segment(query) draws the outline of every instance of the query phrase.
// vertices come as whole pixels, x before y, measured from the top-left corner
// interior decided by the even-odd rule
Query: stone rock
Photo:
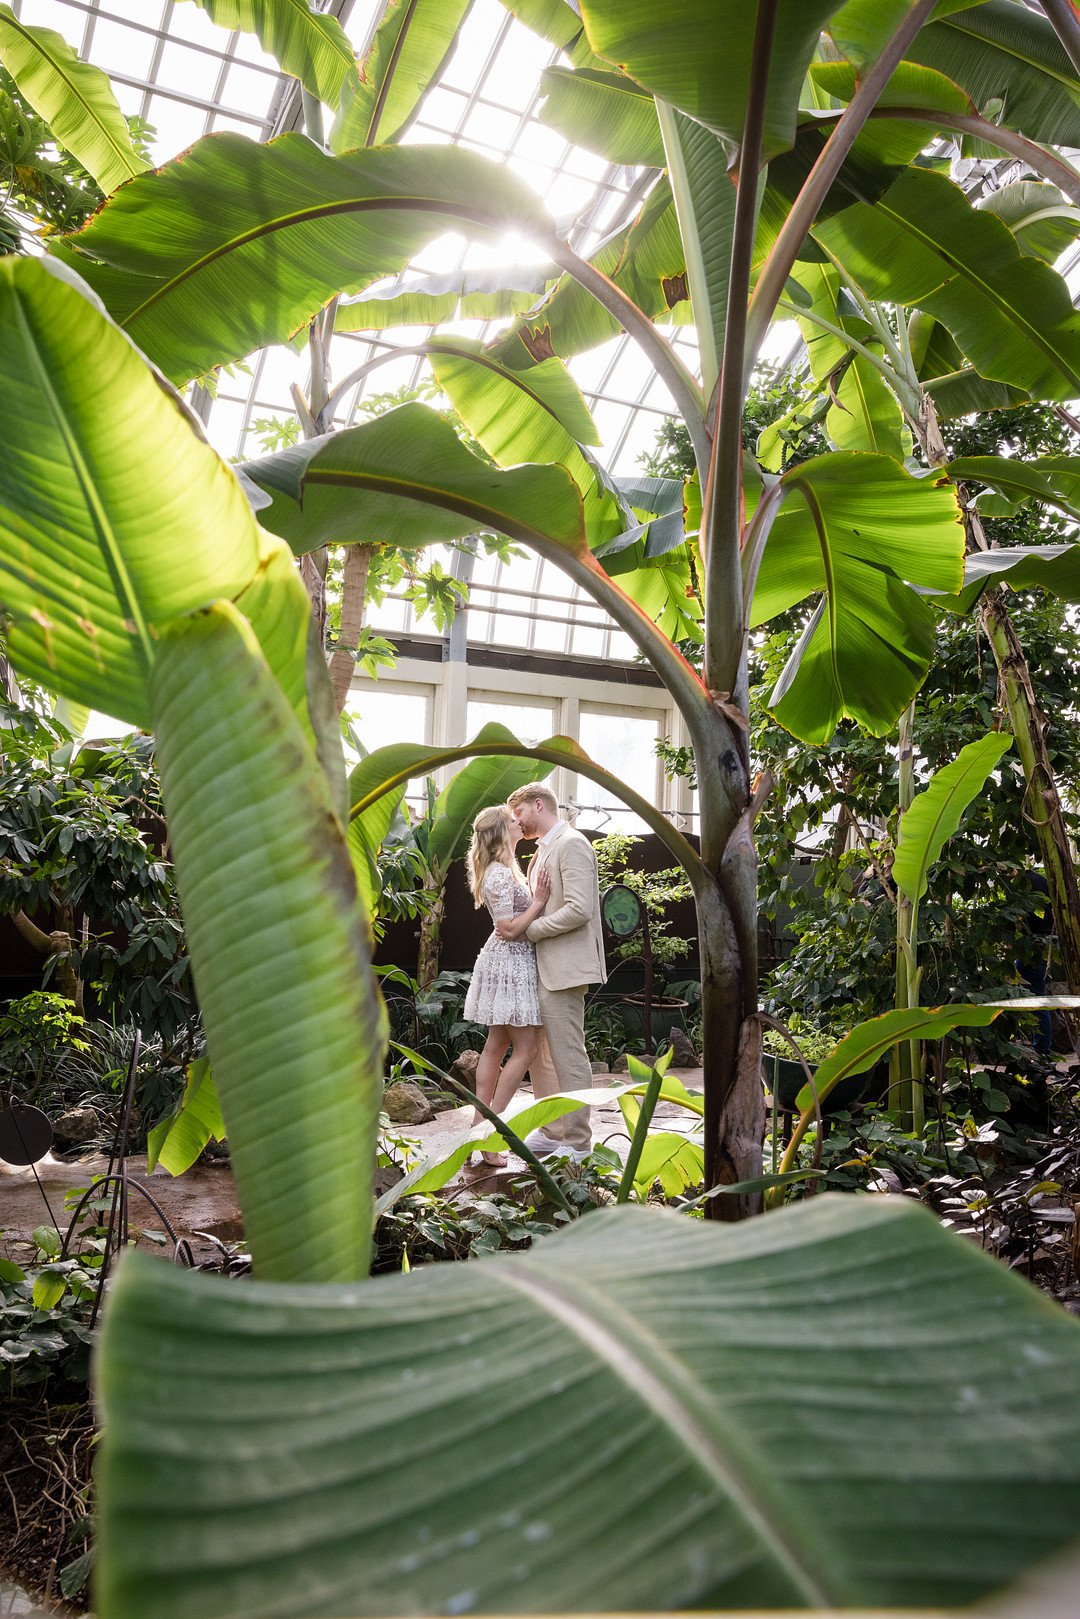
[[[437,1115],[454,1109],[461,1105],[461,1098],[448,1091],[441,1090],[425,1092],[426,1098],[433,1113]]]
[[[461,1052],[450,1066],[449,1072],[452,1078],[467,1086],[471,1090],[475,1090],[475,1075],[480,1056],[479,1052],[469,1049]]]
[[[435,1115],[426,1094],[415,1080],[406,1079],[392,1082],[385,1087],[383,1098],[383,1109],[388,1115],[392,1123],[417,1125],[430,1122]]]
[[[610,1066],[610,1072],[614,1074],[625,1073],[629,1072],[628,1055],[624,1052],[616,1056],[613,1060]]]
[[[404,1173],[396,1164],[376,1165],[374,1181],[374,1192],[376,1197],[381,1197],[402,1179],[404,1178]]]
[[[682,1029],[673,1026],[669,1031],[665,1044],[672,1046],[673,1050],[672,1066],[678,1068],[696,1067],[700,1065],[700,1058],[687,1034]]]
[[[54,1121],[54,1139],[57,1146],[63,1148],[85,1144],[102,1135],[105,1127],[100,1116],[92,1107],[86,1106],[67,1110]]]
[[[592,1061],[590,1064],[591,1071],[594,1075],[601,1074],[609,1074],[611,1071],[609,1064],[603,1061]]]

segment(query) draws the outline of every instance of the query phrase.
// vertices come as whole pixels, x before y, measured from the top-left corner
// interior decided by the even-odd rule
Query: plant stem
[[[1060,155],[1012,129],[998,125],[977,114],[928,113],[925,109],[898,107],[875,107],[870,115],[872,119],[914,121],[932,124],[937,128],[970,135],[1024,161],[1043,178],[1059,187],[1075,205],[1080,206],[1080,173]]]
[[[1069,0],[1041,0],[1042,10],[1051,24],[1078,74],[1080,74],[1080,19],[1077,15],[1075,7]]]
[[[833,183],[888,80],[933,9],[937,0],[915,0],[869,69],[860,78],[854,97],[839,117],[781,229],[768,256],[751,299],[744,364],[746,385],[767,329],[799,251]]]
[[[624,1204],[629,1200],[638,1166],[659,1097],[664,1075],[657,1066],[652,1071],[643,1097],[616,1198],[617,1204]]]

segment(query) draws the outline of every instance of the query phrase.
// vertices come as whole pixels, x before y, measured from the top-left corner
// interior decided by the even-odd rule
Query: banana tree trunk
[[[918,982],[916,925],[916,909],[912,900],[898,888],[896,898],[896,964],[895,1005],[898,1011],[918,1004]],[[891,1063],[891,1083],[905,1126],[921,1132],[924,1121],[923,1099],[920,1081],[920,1047],[917,1041],[902,1042],[894,1048]],[[898,743],[898,809],[901,817],[910,806],[914,797],[914,751],[913,738],[914,706],[912,702],[901,716]]]
[[[1029,667],[1006,606],[1001,588],[985,593],[980,611],[980,621],[992,648],[998,668],[1000,684],[1026,780],[1027,817],[1034,829],[1050,894],[1060,957],[1070,994],[1080,994],[1080,891],[1056,781],[1046,747],[1047,723],[1037,700]]]
[[[1047,721],[1040,708],[1027,659],[1012,622],[1001,587],[985,590],[980,607],[980,622],[995,656],[1002,695],[1007,709],[1025,777],[1028,818],[1033,826],[1050,895],[1062,964],[1070,994],[1080,994],[1080,890],[1055,776],[1046,746]],[[927,461],[936,466],[948,460],[932,400],[924,393],[919,418],[914,424]],[[988,544],[979,515],[968,507],[964,512],[969,550],[988,550]]]
[[[445,909],[445,901],[442,877],[426,881],[425,887],[435,895],[434,902],[421,914],[417,970],[417,981],[421,989],[429,989],[438,975],[441,950],[441,930]]]
[[[707,1189],[755,1178],[761,1175],[765,1114],[761,1069],[761,1031],[755,1014],[757,1003],[757,864],[753,838],[754,806],[749,802],[746,733],[742,726],[718,704],[706,723],[712,736],[696,740],[701,820],[701,854],[710,878],[696,893],[702,990],[705,1183]],[[707,1218],[732,1221],[759,1210],[760,1196],[720,1195],[705,1204]]]

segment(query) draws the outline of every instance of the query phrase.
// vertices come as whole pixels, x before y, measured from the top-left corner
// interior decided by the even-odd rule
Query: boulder
[[[609,1064],[604,1061],[591,1061],[590,1065],[591,1071],[594,1075],[603,1074],[607,1076],[611,1071]]]
[[[700,1066],[700,1058],[693,1044],[683,1029],[673,1026],[669,1031],[665,1044],[673,1047],[672,1066],[678,1068],[692,1068]]]
[[[383,1098],[383,1109],[388,1115],[392,1123],[417,1125],[430,1122],[434,1116],[434,1112],[425,1093],[415,1080],[407,1079],[392,1082],[385,1087]]]
[[[625,1052],[616,1056],[613,1060],[610,1066],[610,1072],[616,1074],[627,1073],[629,1070],[628,1058]]]
[[[106,1126],[98,1113],[90,1106],[68,1109],[54,1121],[54,1142],[62,1150],[75,1146],[80,1146],[96,1139],[104,1133]]]
[[[438,1114],[455,1109],[461,1104],[461,1098],[451,1092],[443,1090],[429,1091],[425,1092],[428,1103],[434,1114]]]
[[[468,1049],[463,1051],[456,1057],[449,1070],[450,1076],[465,1085],[471,1090],[475,1090],[475,1079],[477,1066],[480,1058],[480,1053],[474,1050]]]

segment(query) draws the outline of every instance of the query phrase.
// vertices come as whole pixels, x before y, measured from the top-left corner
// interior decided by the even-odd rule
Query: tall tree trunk
[[[1036,837],[1049,890],[1057,935],[1058,949],[1070,994],[1080,995],[1080,898],[1075,867],[1058,790],[1046,747],[1046,719],[1039,706],[1028,665],[999,587],[984,593],[979,618],[995,655],[1001,688],[1026,780],[1026,811]]]
[[[1080,994],[1080,890],[1055,776],[1046,746],[1047,723],[1038,702],[1028,662],[1008,611],[1002,587],[985,590],[980,604],[980,622],[995,656],[1003,700],[1007,709],[1025,777],[1028,816],[1034,830],[1050,895],[1061,958],[1070,994]],[[932,401],[925,393],[916,429],[926,458],[933,465],[943,465],[948,459]],[[969,551],[990,549],[978,514],[965,506],[965,524]]]
[[[355,667],[355,656],[362,628],[368,575],[375,547],[367,544],[353,544],[345,548],[339,633],[329,665],[330,680],[338,713],[345,708]]]
[[[761,1171],[765,1116],[761,1068],[761,1030],[754,1013],[757,1005],[757,864],[752,832],[756,806],[749,802],[747,732],[730,713],[731,704],[722,697],[709,720],[710,739],[699,736],[695,743],[700,797],[702,858],[713,878],[713,885],[696,895],[702,987],[705,1185],[707,1189],[758,1177]],[[759,1196],[715,1196],[705,1204],[707,1218],[729,1221],[742,1218],[760,1208]]]
[[[915,908],[911,899],[897,888],[896,897],[896,950],[895,1005],[898,1011],[918,1004],[918,977],[916,959]],[[921,1132],[924,1120],[922,1092],[920,1082],[920,1049],[918,1041],[905,1041],[894,1047],[890,1068],[891,1084],[896,1087],[894,1094],[907,1127]],[[898,740],[898,809],[901,817],[910,806],[914,797],[914,754],[913,737],[914,705],[913,701],[901,716]]]
[[[441,883],[436,887],[432,881],[428,886],[436,894],[431,906],[421,915],[418,951],[417,981],[421,989],[430,989],[439,973],[441,947],[441,930],[445,909],[444,889]]]

